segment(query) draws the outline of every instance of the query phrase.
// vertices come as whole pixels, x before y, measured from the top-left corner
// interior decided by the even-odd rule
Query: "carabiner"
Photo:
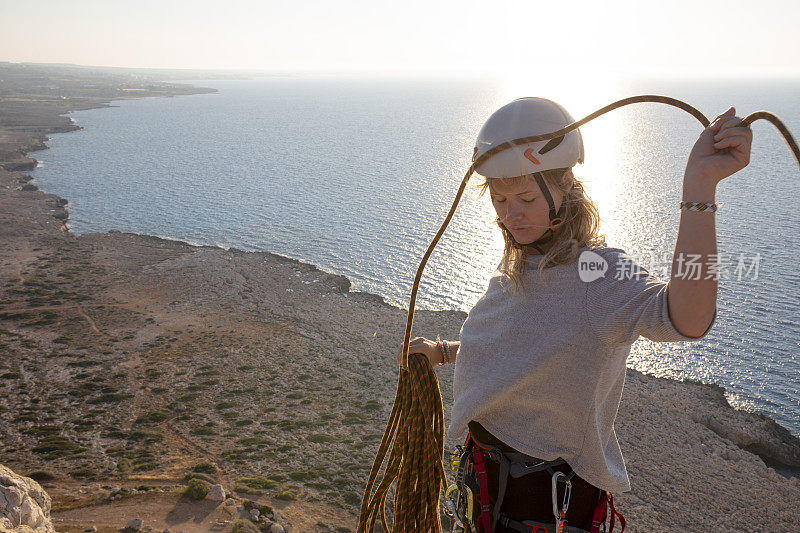
[[[552,504],[553,514],[555,518],[556,529],[556,533],[562,533],[564,528],[564,524],[566,521],[566,513],[569,506],[571,495],[571,482],[567,475],[559,471],[555,471],[552,476]],[[564,477],[565,489],[564,497],[562,499],[562,504],[561,509],[558,508],[557,489],[558,482],[560,477]]]
[[[472,519],[473,513],[473,497],[471,489],[465,485],[461,487],[453,483],[447,490],[445,494],[445,512],[449,517],[455,521],[455,525],[470,532],[474,530],[474,523]],[[457,490],[456,500],[454,502],[450,494]],[[465,502],[466,508],[462,513],[461,508]],[[466,497],[466,501],[462,501],[462,497]]]

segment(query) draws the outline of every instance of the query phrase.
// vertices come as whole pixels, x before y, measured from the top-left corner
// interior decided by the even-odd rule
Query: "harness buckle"
[[[500,512],[499,517],[499,523],[502,527],[523,533],[550,533],[552,528],[548,529],[548,524],[543,523],[532,520],[528,520],[518,521],[514,520],[503,512]]]
[[[524,526],[530,526],[530,529],[525,529],[525,533],[548,533],[547,527],[540,525],[542,524],[535,523],[531,521],[525,520],[520,523]]]

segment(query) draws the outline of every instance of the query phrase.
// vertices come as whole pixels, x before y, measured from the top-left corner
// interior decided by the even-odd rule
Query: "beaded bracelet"
[[[443,361],[436,366],[441,366],[445,364],[450,364],[450,352],[448,344],[446,340],[441,340],[438,334],[436,340],[437,344],[437,348],[443,356]]]
[[[701,212],[706,211],[716,212],[718,208],[718,203],[695,202],[681,201],[680,204],[680,209],[683,210],[693,211],[697,211]]]

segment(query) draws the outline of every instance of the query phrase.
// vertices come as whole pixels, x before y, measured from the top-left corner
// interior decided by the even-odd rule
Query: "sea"
[[[40,189],[69,199],[70,227],[75,234],[116,230],[242,250],[267,251],[309,262],[324,270],[349,277],[355,290],[378,294],[388,303],[407,309],[416,268],[450,208],[469,164],[478,129],[494,110],[520,96],[540,96],[560,102],[577,120],[618,99],[639,94],[661,94],[686,101],[712,120],[733,104],[739,117],[764,109],[778,115],[797,138],[800,134],[800,79],[637,79],[595,74],[539,75],[502,80],[468,78],[384,78],[321,76],[267,76],[244,80],[194,80],[187,83],[218,89],[218,93],[113,101],[111,107],[74,112],[70,116],[82,130],[52,136],[32,176]],[[720,385],[734,407],[764,413],[800,437],[800,200],[800,169],[775,126],[760,120],[751,126],[754,134],[750,165],[719,183],[717,201],[722,204],[716,216],[720,269],[717,319],[711,333],[694,343],[655,343],[642,338],[633,345],[627,365],[648,374]],[[683,172],[691,149],[704,126],[686,112],[664,104],[640,103],[617,109],[581,127],[586,161],[574,169],[599,207],[607,242],[628,252],[653,273],[666,280],[677,233]],[[416,309],[468,311],[482,295],[502,253],[502,241],[488,197],[479,195],[472,178],[451,222],[429,260],[419,288]]]

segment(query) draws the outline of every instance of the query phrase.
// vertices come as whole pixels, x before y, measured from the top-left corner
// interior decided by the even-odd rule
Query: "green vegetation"
[[[287,488],[276,493],[274,496],[275,499],[287,501],[293,501],[297,499],[297,494],[295,489],[291,488]]]
[[[208,474],[216,474],[216,469],[213,464],[206,462],[196,464],[192,469],[192,472],[196,472]]]
[[[206,482],[212,484],[212,485],[216,483],[216,480],[212,477],[210,475],[198,472],[191,472],[186,474],[184,478],[184,482],[187,483],[192,479],[198,479]]]
[[[43,426],[33,426],[33,427],[21,430],[21,432],[26,434],[39,436],[40,437],[52,435],[57,435],[61,430],[58,426],[48,425]]]
[[[105,453],[117,459],[117,468],[120,473],[125,473],[129,471],[149,471],[158,468],[159,464],[152,450],[145,448],[119,447],[110,447],[105,450]]]
[[[375,400],[369,400],[363,404],[361,408],[368,411],[375,411],[380,409],[380,404]]]
[[[316,433],[308,436],[307,439],[312,442],[319,443],[333,442],[335,439],[329,435]]]
[[[232,529],[232,533],[260,533],[261,531],[254,523],[249,520],[245,519],[238,519],[233,525]]]
[[[292,479],[296,481],[304,481],[318,477],[317,473],[309,470],[305,470],[301,471],[291,472],[288,476]]]
[[[27,474],[26,476],[40,483],[56,479],[55,475],[54,475],[49,472],[45,471],[35,471]]]
[[[194,392],[190,392],[179,397],[178,400],[179,401],[183,403],[187,403],[192,402],[198,398],[199,398],[199,393]]]
[[[88,467],[82,467],[75,470],[69,471],[69,476],[75,479],[81,480],[85,480],[89,481],[99,479],[99,473],[92,469]]]
[[[247,458],[247,450],[226,450],[221,453],[220,457],[224,460],[235,463],[244,463]]]
[[[45,460],[52,460],[65,457],[73,457],[79,455],[84,449],[76,443],[64,437],[51,435],[43,438],[39,441],[39,445],[33,448],[32,451],[43,455]]]
[[[365,419],[363,414],[357,412],[347,411],[341,423],[348,425],[363,424],[367,423],[367,420]]]
[[[169,418],[169,414],[164,412],[158,411],[154,411],[142,415],[137,418],[135,422],[138,424],[151,424],[161,422]]]
[[[71,362],[66,363],[68,367],[79,368],[84,368],[101,365],[101,363],[97,361],[92,360],[88,360],[84,360]]]
[[[234,492],[257,495],[264,494],[263,490],[253,488],[243,484],[237,483],[234,488]]]
[[[130,394],[114,393],[108,393],[92,399],[86,403],[92,404],[117,403],[134,396]]]
[[[268,505],[258,503],[251,500],[244,500],[243,505],[244,509],[249,512],[252,509],[258,509],[261,515],[267,516],[269,518],[274,516],[274,512],[273,508]]]
[[[361,497],[354,492],[350,491],[344,494],[343,498],[346,503],[350,505],[359,505],[361,502]]]
[[[194,500],[200,500],[204,499],[210,490],[206,483],[198,479],[194,478],[195,479],[190,479],[186,487],[183,491],[183,495]]]
[[[286,419],[277,422],[277,426],[282,429],[286,431],[290,431],[296,429],[308,427],[312,427],[317,425],[314,421],[306,420],[300,420]]]
[[[265,477],[261,476],[257,476],[253,477],[247,477],[238,479],[238,483],[252,489],[256,489],[263,490],[272,489],[276,487],[276,482]]]

